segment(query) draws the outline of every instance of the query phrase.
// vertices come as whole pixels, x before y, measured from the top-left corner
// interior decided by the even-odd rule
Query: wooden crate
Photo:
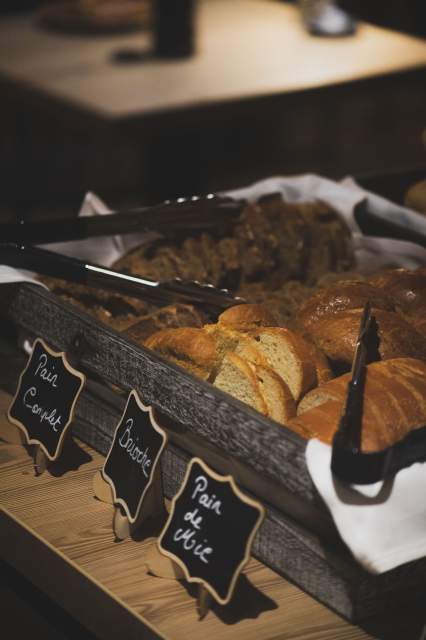
[[[350,620],[357,621],[415,597],[426,582],[426,558],[402,566],[378,576],[371,576],[356,563],[338,535],[331,518],[313,486],[305,462],[305,440],[209,384],[197,379],[143,347],[137,346],[121,335],[39,287],[26,284],[17,287],[7,313],[24,336],[45,338],[53,348],[69,352],[73,362],[88,375],[88,383],[77,405],[76,435],[102,453],[107,452],[129,389],[135,388],[145,403],[156,407],[169,434],[170,442],[161,460],[165,495],[170,498],[176,493],[191,455],[198,455],[222,473],[231,473],[242,487],[262,500],[267,510],[267,517],[256,537],[253,550],[256,557]],[[111,390],[111,384],[117,387],[116,393]]]

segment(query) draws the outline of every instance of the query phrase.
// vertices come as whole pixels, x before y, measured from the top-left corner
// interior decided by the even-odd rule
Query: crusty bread
[[[421,267],[414,271],[403,269],[396,269],[384,272],[371,280],[371,284],[378,287],[386,292],[393,300],[397,311],[403,316],[406,321],[414,327],[416,331],[426,338],[426,267]]]
[[[306,334],[326,356],[335,362],[349,367],[352,361],[359,332],[360,324],[363,308],[356,308],[333,314],[327,317],[322,317],[310,325],[306,332]],[[426,342],[421,334],[417,332],[414,326],[409,324],[397,313],[376,309],[372,314],[377,322],[379,343],[378,350],[381,360],[402,357],[415,357],[426,360]]]
[[[251,335],[257,343],[257,348],[266,358],[270,367],[281,377],[288,386],[296,402],[305,393],[315,385],[316,375],[315,368],[310,356],[309,348],[304,339],[287,329],[273,327],[271,328],[262,328],[252,332]]]
[[[252,407],[264,415],[268,415],[268,410],[266,402],[263,395],[260,390],[258,381],[253,369],[245,360],[234,353],[230,352],[223,359],[219,368],[213,385]]]
[[[352,360],[359,329],[360,318],[365,304],[368,300],[372,306],[372,313],[378,324],[378,357],[385,359],[400,357],[413,357],[426,358],[426,343],[424,339],[426,335],[426,268],[421,268],[414,271],[403,269],[388,270],[366,282],[357,281],[341,282],[321,290],[301,305],[295,315],[294,321],[304,336],[316,344],[328,358],[338,365],[348,368]]]
[[[410,430],[426,425],[426,363],[413,358],[398,358],[368,365],[364,393],[362,432],[362,449],[367,452],[380,450],[400,441]],[[289,421],[288,426],[299,432],[308,431],[311,437],[317,437],[326,442],[330,443],[337,428],[347,394],[347,385],[350,379],[350,374],[345,374],[308,393],[298,406],[298,418],[293,421]]]
[[[370,280],[371,285],[378,288],[386,293],[392,300],[397,310],[405,316],[408,321],[410,316],[414,318],[423,316],[426,308],[426,268],[420,268],[414,271],[401,268],[386,271],[375,277]]]
[[[387,311],[394,311],[394,305],[392,301],[384,292],[378,291],[376,287],[371,284],[360,281],[344,281],[336,283],[332,286],[321,289],[302,304],[295,315],[295,321],[299,322],[301,328],[308,332],[311,327],[321,320],[330,318],[335,315],[347,310],[363,308],[366,302],[370,301],[373,309],[381,309]]]
[[[216,348],[215,342],[203,329],[195,328],[177,328],[175,329],[165,329],[158,332],[149,337],[145,342],[146,347],[153,350],[178,365],[186,369],[196,376],[206,380],[210,377],[217,367],[219,363],[219,357]]]
[[[256,377],[260,391],[267,405],[267,415],[272,419],[281,424],[286,424],[290,419],[296,415],[296,404],[288,387],[281,377],[273,371],[270,367],[259,365],[249,363]]]
[[[264,305],[258,304],[241,304],[229,308],[220,315],[218,319],[218,324],[240,331],[246,332],[261,327],[270,327],[278,325],[277,321],[273,314]]]

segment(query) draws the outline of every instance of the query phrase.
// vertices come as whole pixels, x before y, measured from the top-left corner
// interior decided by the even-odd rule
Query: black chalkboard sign
[[[32,351],[26,367],[20,377],[16,393],[8,412],[8,416],[10,421],[24,431],[28,444],[38,444],[50,460],[56,460],[60,453],[67,428],[71,423],[75,404],[84,384],[85,376],[80,372],[74,369],[67,361],[65,353],[52,351],[42,339],[38,338],[34,342]]]
[[[155,469],[167,440],[167,436],[163,429],[158,425],[153,415],[152,407],[145,406],[140,400],[136,391],[132,390],[129,395],[124,412],[116,429],[111,447],[104,464],[102,474],[112,487],[114,502],[122,505],[130,522],[134,523],[137,519],[146,493],[153,480]]]
[[[193,458],[189,463],[182,486],[172,502],[172,508],[167,522],[158,541],[160,551],[178,563],[182,568],[188,581],[201,583],[219,603],[226,604],[231,598],[238,577],[242,569],[249,559],[253,538],[265,515],[263,506],[245,495],[239,490],[231,476],[220,476],[212,470],[199,458]]]

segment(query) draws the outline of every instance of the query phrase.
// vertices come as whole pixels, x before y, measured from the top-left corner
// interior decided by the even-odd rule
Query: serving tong
[[[203,231],[218,231],[222,232],[235,222],[241,212],[244,201],[213,194],[164,201],[157,205],[113,212],[107,215],[70,218],[55,218],[39,221],[23,221],[0,224],[0,241],[4,243],[45,244],[119,234],[132,234],[147,231],[159,231],[166,235],[178,231],[189,233],[197,233]]]
[[[0,263],[81,284],[108,289],[120,294],[126,295],[159,304],[166,304],[172,302],[183,302],[203,305],[204,309],[213,313],[244,302],[242,298],[234,297],[227,289],[219,289],[210,284],[203,284],[196,281],[184,281],[179,278],[164,282],[156,281],[113,270],[99,265],[30,245],[14,242],[0,242]]]
[[[351,378],[348,384],[346,399],[339,425],[333,439],[332,448],[331,469],[338,479],[349,484],[371,484],[392,476],[400,470],[412,464],[426,459],[426,426],[414,430],[401,441],[379,452],[365,453],[361,451],[362,418],[367,361],[373,349],[377,350],[378,341],[377,334],[377,325],[371,314],[371,304],[367,301],[362,314],[359,333],[352,365]]]

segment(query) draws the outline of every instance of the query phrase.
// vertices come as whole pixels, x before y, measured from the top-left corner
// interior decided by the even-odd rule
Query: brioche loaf
[[[145,342],[145,346],[187,370],[194,375],[206,380],[211,376],[219,364],[219,358],[215,342],[203,329],[193,328],[179,328],[175,329],[163,329],[149,337]]]
[[[362,450],[366,452],[377,451],[390,446],[403,438],[413,429],[426,425],[426,363],[413,358],[398,358],[368,365],[365,384],[362,425]],[[309,392],[298,406],[298,417],[288,423],[288,427],[300,433],[309,433],[309,437],[316,437],[330,444],[334,433],[337,428],[347,394],[347,386],[351,375],[347,373]]]
[[[256,329],[260,327],[270,327],[277,326],[277,321],[273,314],[263,305],[259,304],[241,304],[230,307],[219,316],[217,324],[240,331],[245,332]]]

